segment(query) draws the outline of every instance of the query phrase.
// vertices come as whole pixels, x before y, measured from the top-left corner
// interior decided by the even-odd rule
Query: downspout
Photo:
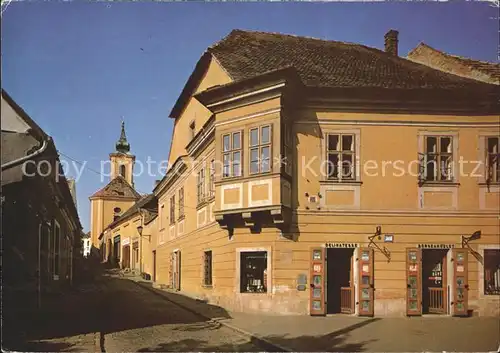
[[[3,171],[21,164],[28,160],[33,158],[39,155],[45,151],[48,145],[48,140],[43,140],[42,146],[39,149],[32,153],[26,156],[24,156],[20,158],[6,163],[2,165],[1,166],[1,170]]]
[[[140,273],[141,277],[143,273],[143,255],[142,257],[143,247],[142,239],[143,237],[141,232],[140,237]],[[143,228],[144,222],[144,215],[141,209],[139,209],[139,212],[141,216],[141,225]]]

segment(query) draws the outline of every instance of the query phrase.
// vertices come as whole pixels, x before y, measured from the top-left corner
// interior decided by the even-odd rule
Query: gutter
[[[32,153],[28,155],[12,161],[6,163],[0,166],[2,171],[17,166],[23,163],[28,160],[33,158],[39,155],[44,152],[47,148],[49,143],[50,137],[49,139],[43,140],[43,144],[42,145],[39,149]]]

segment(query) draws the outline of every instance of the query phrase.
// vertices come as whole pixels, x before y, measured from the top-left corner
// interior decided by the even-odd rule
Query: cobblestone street
[[[22,335],[9,335],[10,342],[3,345],[4,349],[22,351],[83,351],[87,352],[198,351],[324,351],[353,352],[357,351],[388,352],[408,351],[412,352],[431,351],[489,352],[497,350],[500,343],[500,320],[496,318],[461,318],[439,317],[405,318],[361,318],[349,316],[318,317],[300,316],[277,316],[235,313],[228,313],[224,309],[175,293],[152,288],[151,284],[118,277],[104,276],[94,283],[83,285],[76,290],[55,299],[58,310],[51,310],[37,319],[18,323],[18,330],[23,326]]]

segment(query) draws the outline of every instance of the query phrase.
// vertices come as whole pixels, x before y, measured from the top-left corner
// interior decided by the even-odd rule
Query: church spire
[[[128,153],[130,150],[130,145],[127,140],[125,132],[125,124],[123,120],[122,119],[121,126],[121,133],[120,138],[116,144],[116,151],[119,152],[124,153]]]

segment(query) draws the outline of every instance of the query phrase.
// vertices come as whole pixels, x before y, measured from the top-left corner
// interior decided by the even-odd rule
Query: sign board
[[[130,238],[124,238],[121,242],[122,245],[125,246],[130,244]]]
[[[328,248],[357,248],[359,244],[355,243],[325,243],[325,247]]]
[[[455,245],[453,244],[440,244],[428,243],[426,244],[418,244],[418,248],[423,249],[450,249],[455,247]]]

